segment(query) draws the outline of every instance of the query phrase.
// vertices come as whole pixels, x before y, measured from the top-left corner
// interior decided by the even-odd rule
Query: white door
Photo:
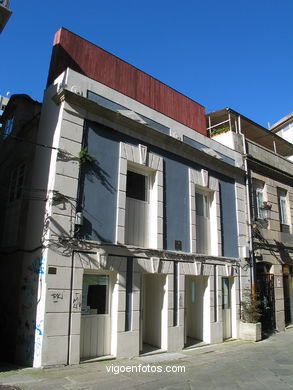
[[[92,274],[84,274],[83,279],[82,304],[81,319],[80,342],[80,353],[81,359],[86,359],[102,356],[110,355],[111,343],[110,344],[111,336],[110,296],[110,275]]]

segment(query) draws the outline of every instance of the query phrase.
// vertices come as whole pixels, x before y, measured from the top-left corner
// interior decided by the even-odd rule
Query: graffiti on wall
[[[82,302],[82,298],[81,293],[79,293],[75,292],[73,296],[73,302],[72,300],[73,309],[77,310],[81,310]]]
[[[18,333],[17,337],[20,357],[21,355],[23,360],[32,363],[34,357],[39,356],[41,352],[42,339],[43,335],[43,321],[37,322],[36,324],[36,310],[42,291],[43,276],[45,273],[45,258],[42,256],[37,256],[28,261],[22,280],[21,288],[20,309],[20,316],[18,322]]]
[[[64,297],[63,296],[63,291],[61,292],[55,292],[51,293],[51,295],[53,303],[58,303],[61,299],[62,301]]]
[[[40,256],[41,257],[36,257],[33,261],[31,265],[31,271],[35,274],[44,274],[44,257]]]
[[[43,332],[43,320],[42,320],[35,324],[35,335],[34,346],[34,350],[36,357],[39,357],[41,353],[42,340]]]

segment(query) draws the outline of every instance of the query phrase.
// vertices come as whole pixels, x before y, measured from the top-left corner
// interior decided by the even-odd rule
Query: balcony
[[[226,108],[207,114],[207,129],[210,136],[217,141],[235,150],[243,151],[243,143],[242,136],[244,135],[247,142],[251,143],[250,148],[254,153],[256,148],[253,148],[252,144],[258,145],[261,149],[271,153],[271,156],[280,156],[284,161],[292,156],[293,156],[293,145],[289,142],[267,129],[244,116],[229,108]],[[272,157],[264,151],[265,156],[261,156],[266,160],[271,161]]]
[[[281,172],[287,173],[291,173],[293,165],[291,161],[283,157],[264,147],[249,140],[247,143],[247,153],[256,160],[261,162],[276,169]]]
[[[8,8],[9,6],[9,0],[0,0],[0,33],[2,32],[12,13],[12,11]]]

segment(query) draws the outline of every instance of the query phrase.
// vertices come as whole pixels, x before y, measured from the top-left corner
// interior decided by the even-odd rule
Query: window
[[[12,202],[17,200],[20,199],[23,193],[24,180],[25,176],[25,166],[26,165],[22,164],[12,172],[10,180],[9,195],[9,202]]]
[[[83,277],[82,305],[82,314],[89,314],[93,315],[98,314],[108,314],[109,275],[95,275],[85,274]]]
[[[119,171],[117,205],[116,242],[124,244],[161,249],[163,248],[163,176],[163,158],[155,154],[148,151],[146,146],[140,144],[137,146],[121,142],[120,147]]]
[[[280,228],[282,232],[284,232],[289,233],[290,231],[289,221],[287,207],[287,194],[286,190],[280,189],[277,190],[278,198],[279,214],[280,224]]]
[[[147,183],[148,181],[146,176],[129,170],[128,169],[127,173],[126,196],[130,198],[135,199],[142,201],[146,201],[147,199]]]
[[[229,278],[222,278],[222,308],[225,309],[230,309],[231,307],[230,287],[230,285]]]
[[[2,239],[2,242],[5,247],[16,245],[18,237],[19,226],[20,218],[22,210],[22,204],[21,199],[23,194],[23,190],[25,175],[25,164],[22,164],[12,171],[10,178],[9,188],[8,195],[8,202],[6,206],[5,215],[5,227]]]
[[[256,220],[263,220],[263,212],[261,206],[263,205],[264,199],[264,185],[260,182],[254,182],[253,185],[254,205],[254,216]]]
[[[203,254],[209,254],[210,250],[210,203],[209,196],[206,194],[198,192],[195,192],[195,200],[196,222],[196,252]]]
[[[189,195],[190,217],[190,234],[191,252],[217,256],[222,254],[221,225],[220,198],[220,188],[218,179],[217,179],[210,175],[208,171],[201,169],[201,171],[189,169]]]
[[[12,117],[8,119],[7,119],[4,126],[4,138],[8,136],[10,134],[11,134],[13,128],[14,118]]]
[[[126,193],[125,225],[125,243],[131,245],[136,245],[142,247],[148,247],[149,223],[149,205],[148,201],[149,197],[149,178],[147,175],[135,172],[131,170],[127,170]]]

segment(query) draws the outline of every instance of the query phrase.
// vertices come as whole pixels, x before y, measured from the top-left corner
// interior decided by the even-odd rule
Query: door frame
[[[162,302],[163,300],[160,318],[161,345],[161,346],[156,349],[160,349],[167,350],[168,342],[168,281],[167,274],[145,273],[141,273],[140,284],[140,316],[139,339],[139,350],[140,354],[144,353],[143,347],[144,343],[144,339],[145,315],[146,315],[145,310],[145,297],[147,293],[145,278],[148,277],[152,277],[154,278],[159,277],[164,278],[163,290]]]
[[[81,345],[82,329],[81,325],[82,317],[87,315],[86,314],[82,314],[82,310],[80,313],[80,337],[79,341],[80,357],[80,361],[90,359],[101,358],[109,355],[115,356],[117,347],[117,318],[118,290],[116,280],[117,282],[117,272],[113,271],[106,270],[90,269],[84,269],[82,277],[81,290],[83,290],[83,275],[104,275],[109,277],[108,292],[107,298],[108,314],[101,314],[101,316],[109,316],[110,327],[109,336],[109,354],[93,357],[81,357]]]

